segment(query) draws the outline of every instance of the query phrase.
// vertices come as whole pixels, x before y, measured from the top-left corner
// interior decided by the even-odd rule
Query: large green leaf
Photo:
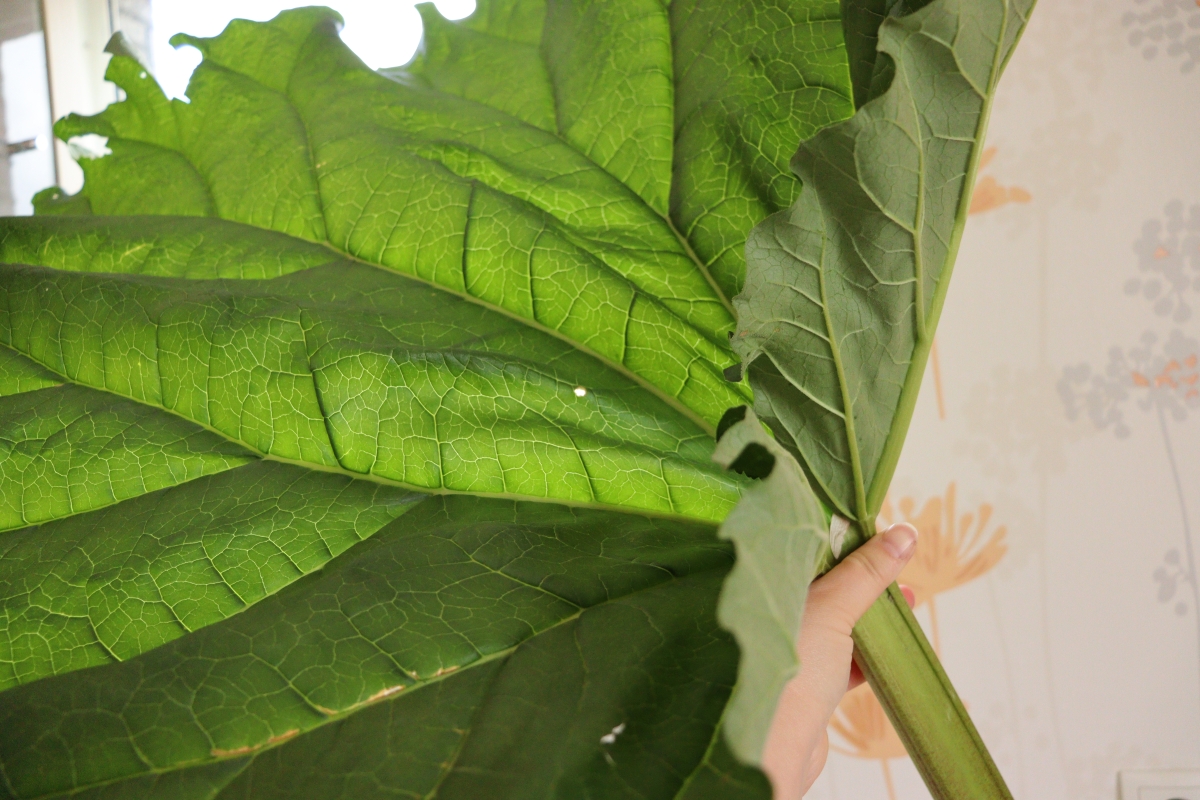
[[[372,534],[424,497],[372,483],[269,461],[260,461],[142,496],[117,506],[11,532],[3,537],[0,573],[0,688],[91,665],[123,660],[238,612],[314,570]]]
[[[796,454],[834,508],[870,532],[892,476],[909,423],[967,215],[971,190],[995,87],[1032,8],[1034,0],[938,0],[919,11],[886,19],[878,29],[879,57],[872,66],[872,97],[853,118],[826,128],[801,145],[791,164],[806,188],[793,206],[758,225],[747,243],[747,283],[736,300],[739,328],[733,342],[755,391],[755,407],[785,445]]]
[[[38,389],[59,385],[60,380],[51,372],[10,350],[0,348],[0,397],[8,395],[34,391]]]
[[[37,219],[0,221],[0,630],[0,794],[16,797],[765,797],[770,791],[760,773],[738,764],[720,736],[739,654],[714,612],[733,554],[714,534],[747,482],[712,464],[713,434],[724,409],[749,402],[748,385],[726,381],[747,230],[797,199],[801,186],[786,166],[797,141],[854,111],[838,3],[796,0],[757,4],[491,0],[465,21],[449,24],[424,6],[427,38],[412,65],[375,74],[337,40],[337,15],[323,8],[288,11],[269,23],[235,22],[215,40],[189,40],[205,53],[184,101],[170,101],[116,38],[108,74],[127,96],[96,117],[60,120],[59,136],[104,135],[109,154],[82,162],[87,181],[81,195],[41,194]]]
[[[657,2],[544,7],[529,1],[487,4],[465,23],[449,24],[426,9],[430,38],[413,66],[381,76],[366,69],[336,38],[335,14],[319,9],[290,12],[265,25],[235,22],[216,40],[189,39],[206,54],[189,87],[190,103],[168,102],[139,64],[118,49],[108,73],[130,96],[95,118],[68,117],[56,129],[61,137],[93,132],[108,137],[109,157],[82,161],[88,179],[84,193],[94,214],[162,213],[211,215],[330,244],[348,255],[417,277],[525,320],[605,359],[711,429],[724,409],[746,397],[720,375],[733,361],[724,344],[733,322],[729,300],[742,281],[741,247],[750,225],[793,200],[798,186],[785,164],[796,140],[852,112],[836,3],[807,1],[765,6],[756,14],[738,14],[716,2],[666,10]]]
[[[254,459],[250,453],[197,426],[109,394],[69,385],[17,394],[0,400],[0,531],[51,520],[115,503],[157,489],[225,470]]]
[[[167,228],[160,219],[142,227],[98,217],[65,221],[10,221],[0,250],[7,260],[48,265],[7,267],[1,276],[6,304],[0,307],[0,341],[69,381],[135,401],[156,414],[156,425],[178,429],[184,417],[193,433],[272,458],[423,489],[489,493],[633,508],[718,520],[736,497],[736,487],[706,461],[711,445],[700,427],[618,371],[533,327],[393,273],[337,257],[320,247],[233,223],[179,219]],[[253,261],[236,266],[255,239],[275,239],[272,268],[293,270],[273,279],[219,277],[228,272],[254,276],[262,267]],[[189,247],[190,240],[211,236],[224,241],[236,264]],[[91,486],[105,461],[88,460],[76,480]],[[297,269],[320,254],[326,263]],[[108,273],[120,257],[126,273]]]
[[[736,651],[715,624],[713,603],[731,558],[706,526],[548,505],[453,497],[428,499],[320,570],[233,616],[129,660],[35,682],[0,694],[0,762],[10,796],[136,797],[370,797],[705,796],[762,796],[763,778],[733,764],[718,741],[717,724],[735,674]],[[168,489],[156,505],[166,510],[179,500]]]

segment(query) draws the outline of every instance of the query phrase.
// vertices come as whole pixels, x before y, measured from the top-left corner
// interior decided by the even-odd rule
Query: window
[[[175,50],[168,39],[180,31],[203,37],[216,36],[234,17],[266,21],[284,9],[315,4],[285,0],[207,0],[203,3],[173,0],[6,0],[0,4],[0,84],[3,88],[2,139],[7,145],[7,156],[0,165],[0,214],[30,214],[32,194],[54,184],[73,194],[82,186],[83,175],[66,144],[52,140],[51,122],[69,113],[96,114],[120,96],[115,86],[102,79],[108,56],[103,50],[114,31],[120,30],[168,95],[186,101],[187,80],[201,56],[190,46]],[[406,0],[334,0],[333,4],[346,21],[341,37],[373,69],[401,65],[411,58],[420,40],[421,24],[413,2]],[[444,0],[437,5],[448,18],[460,18],[474,11],[474,0]]]

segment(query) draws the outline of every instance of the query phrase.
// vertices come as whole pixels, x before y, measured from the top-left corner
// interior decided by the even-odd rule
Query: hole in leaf
[[[766,478],[771,472],[775,464],[775,457],[763,446],[757,443],[749,443],[728,468],[752,478]]]
[[[748,406],[740,405],[728,409],[723,415],[717,426],[716,439],[720,440],[729,429],[745,418]]]

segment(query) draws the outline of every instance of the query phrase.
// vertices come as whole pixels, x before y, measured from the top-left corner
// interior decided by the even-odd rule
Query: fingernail
[[[912,525],[905,523],[895,523],[881,534],[884,548],[895,558],[900,560],[907,559],[912,553],[915,547],[917,539],[917,531]]]

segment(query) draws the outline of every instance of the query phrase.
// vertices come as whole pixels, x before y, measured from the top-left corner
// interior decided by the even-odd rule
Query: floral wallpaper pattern
[[[917,594],[916,612],[1018,799],[1115,800],[1121,769],[1200,768],[1200,317],[1200,0],[1041,0],[1000,88],[952,287],[905,452],[878,524],[911,520],[922,530],[918,554],[901,577]],[[807,796],[813,800],[921,800],[930,797],[868,686],[847,694],[830,725],[831,756],[825,772]]]
[[[1122,24],[1129,29],[1128,40],[1130,45],[1140,49],[1144,58],[1153,59],[1163,50],[1167,57],[1181,59],[1180,71],[1187,72],[1193,70],[1200,61],[1200,4],[1192,0],[1138,0],[1136,9],[1128,11],[1122,16]]]
[[[1125,419],[1126,409],[1149,414],[1157,421],[1162,437],[1164,455],[1178,503],[1180,546],[1168,549],[1153,574],[1159,603],[1172,603],[1176,615],[1188,616],[1190,600],[1200,642],[1200,593],[1196,551],[1185,488],[1172,435],[1176,425],[1187,422],[1190,413],[1200,412],[1200,345],[1193,333],[1200,334],[1200,318],[1194,316],[1193,302],[1200,301],[1200,203],[1187,208],[1177,199],[1166,204],[1163,217],[1146,221],[1132,249],[1137,257],[1137,274],[1124,282],[1124,294],[1151,305],[1154,315],[1170,325],[1166,334],[1149,327],[1132,347],[1112,346],[1104,370],[1094,370],[1086,363],[1064,369],[1059,388],[1068,417],[1086,415],[1099,430],[1111,429],[1117,438],[1130,438],[1132,429]]]

